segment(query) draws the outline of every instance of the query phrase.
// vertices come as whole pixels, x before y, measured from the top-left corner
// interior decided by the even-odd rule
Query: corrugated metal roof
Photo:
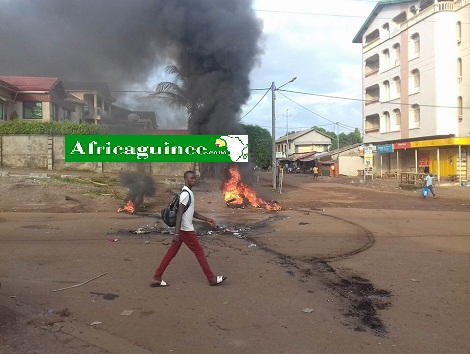
[[[6,83],[8,88],[17,91],[43,91],[47,92],[53,89],[54,87],[60,80],[59,78],[49,77],[36,77],[14,76],[0,76],[0,80]]]

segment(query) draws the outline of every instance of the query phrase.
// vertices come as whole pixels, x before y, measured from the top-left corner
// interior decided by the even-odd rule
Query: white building
[[[363,91],[364,95],[363,118],[363,141],[368,144],[393,146],[393,151],[383,155],[382,161],[386,170],[401,171],[431,172],[443,177],[454,175],[466,180],[469,174],[467,170],[467,158],[470,148],[470,0],[449,1],[419,0],[409,1],[390,0],[379,1],[353,40],[354,43],[363,43]]]

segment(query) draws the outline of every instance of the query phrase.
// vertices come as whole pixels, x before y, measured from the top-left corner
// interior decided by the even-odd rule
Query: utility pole
[[[288,122],[289,116],[292,116],[292,114],[289,114],[289,109],[287,109],[285,115],[284,115],[286,118],[286,159],[289,155],[289,133]]]
[[[274,82],[273,81],[271,86],[272,96],[272,180],[273,188],[277,190],[277,169],[276,152],[275,139],[276,141],[275,134],[275,91],[278,90],[284,86],[296,80],[297,78],[296,76],[289,81],[277,88],[276,87]]]
[[[275,93],[276,89],[274,81],[273,80],[271,88],[272,94],[272,184],[274,189],[278,188],[277,187],[276,179],[277,169],[276,155],[275,132]]]

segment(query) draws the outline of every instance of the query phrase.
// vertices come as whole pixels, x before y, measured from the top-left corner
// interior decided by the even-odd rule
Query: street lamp
[[[297,78],[296,76],[289,81],[277,88],[276,87],[274,82],[272,82],[271,90],[272,92],[272,180],[273,188],[277,190],[277,178],[276,180],[277,172],[276,152],[275,139],[275,91],[278,90],[284,86],[296,80]]]

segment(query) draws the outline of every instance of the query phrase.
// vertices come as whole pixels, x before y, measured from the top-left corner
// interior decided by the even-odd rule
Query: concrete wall
[[[121,171],[148,173],[152,175],[167,176],[182,176],[186,170],[197,170],[196,163],[159,163],[155,162],[129,163],[94,162],[84,163],[75,163],[65,162],[64,143],[64,136],[28,135],[0,135],[0,167],[27,168],[32,168],[50,170],[58,170],[83,171],[105,173],[117,173]]]

